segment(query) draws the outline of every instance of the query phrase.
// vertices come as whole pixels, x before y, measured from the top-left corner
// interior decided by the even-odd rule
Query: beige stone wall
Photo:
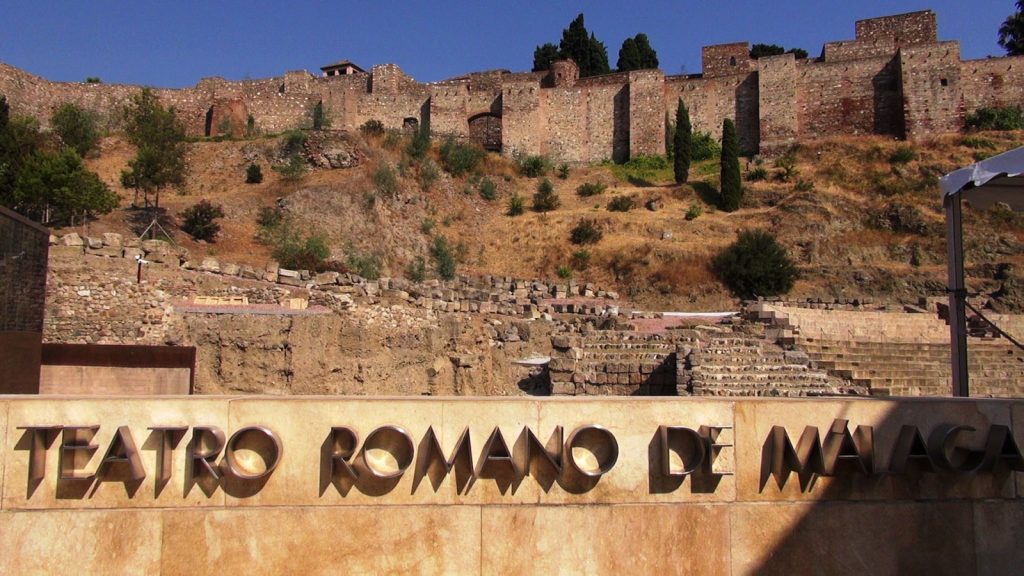
[[[771,473],[773,426],[781,426],[795,446],[814,426],[825,445],[845,424],[863,455],[865,426],[872,426],[875,470],[889,470],[900,461],[894,448],[904,426],[915,426],[930,443],[952,425],[968,426],[949,443],[947,453],[958,466],[956,449],[982,450],[998,425],[1009,427],[1017,446],[1024,445],[1024,401],[958,400],[605,400],[499,399],[209,398],[23,399],[0,397],[3,483],[0,517],[0,572],[307,574],[346,573],[507,574],[532,573],[770,574],[804,572],[809,565],[822,573],[1011,573],[1024,561],[1018,526],[1024,518],[1024,476],[1003,466],[975,473],[930,472],[924,464],[944,464],[936,451],[903,472],[867,475],[856,470],[856,457],[843,460],[833,470],[828,449],[823,452],[832,477]],[[211,448],[209,440],[193,443],[199,426],[220,428],[228,439],[247,426],[263,426],[275,432],[282,448],[277,454],[253,435],[240,434],[233,443],[238,470],[257,475],[266,461],[277,461],[277,468],[264,480],[192,478],[203,465],[188,456]],[[688,476],[664,476],[660,426],[716,427],[712,463]],[[582,436],[559,456],[564,471],[556,474],[539,453],[520,478],[510,471],[523,454],[526,427],[553,453],[559,425],[568,444],[572,430],[591,425],[602,425],[615,439],[619,457],[606,473],[591,479],[571,470],[610,464],[608,435]],[[697,462],[694,437],[672,435],[669,443],[670,471],[678,473]],[[371,433],[383,425],[401,426],[412,440],[411,451],[403,452]],[[340,472],[332,479],[332,454],[349,455],[359,480]],[[384,471],[397,460],[409,468],[393,481],[370,480],[370,470]],[[144,476],[133,481],[116,459],[130,461],[136,453]],[[455,466],[449,475],[431,453],[432,437]],[[93,435],[67,430],[27,431],[31,426],[98,427]],[[454,449],[465,431],[472,475]],[[34,435],[47,458],[30,471]],[[181,427],[168,444],[151,427]],[[350,447],[349,436],[332,436],[332,427],[348,427],[359,436]],[[161,445],[171,452],[164,477],[157,467]],[[62,464],[66,472],[86,479],[58,480]],[[210,456],[210,467],[225,465],[223,457]],[[496,429],[506,444],[488,442]]]

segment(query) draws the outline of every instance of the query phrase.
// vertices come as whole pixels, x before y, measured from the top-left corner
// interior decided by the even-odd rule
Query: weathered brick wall
[[[514,74],[504,77],[502,87],[502,117],[503,149],[506,154],[541,154],[542,134],[548,133],[547,118],[547,91],[540,88],[541,74]]]
[[[761,148],[781,147],[794,143],[799,136],[799,128],[797,105],[798,67],[795,57],[791,54],[784,54],[779,56],[762,58],[758,60],[759,100]]]
[[[697,76],[666,77],[665,86],[665,111],[674,119],[678,99],[682,98],[689,110],[694,131],[707,132],[717,139],[721,139],[723,118],[732,118],[736,125],[742,153],[751,154],[758,153],[760,138],[760,117],[758,87],[758,75],[755,71],[742,74],[710,78]]]
[[[642,155],[657,155],[664,154],[665,148],[664,112],[666,108],[664,93],[664,74],[659,70],[643,70],[629,73],[629,153],[631,157]]]
[[[902,99],[900,95],[898,66],[890,57],[832,63],[808,63],[798,66],[799,73],[797,91],[798,120],[801,138],[815,138],[837,135],[858,135],[885,134],[901,136]]]
[[[880,38],[875,40],[860,41],[856,40],[850,41],[829,42],[824,45],[822,54],[825,62],[841,62],[864,59],[885,57],[890,58],[894,55],[898,47],[892,38]]]
[[[1024,56],[967,61],[960,63],[960,82],[965,111],[969,113],[983,107],[997,107],[1019,105],[1024,101]]]
[[[45,293],[49,239],[49,233],[46,229],[7,209],[0,207],[0,331],[41,333],[43,325],[43,302]]]
[[[892,38],[900,45],[906,45],[924,43],[933,43],[937,41],[937,21],[935,13],[930,10],[925,10],[910,13],[874,18],[857,21],[855,25],[857,40],[871,40],[883,38]]]
[[[964,112],[961,96],[959,42],[943,42],[938,44],[924,45],[901,48],[899,55],[902,91],[904,96],[904,116],[907,138],[913,140],[931,137],[940,134],[960,131],[963,125]]]
[[[749,55],[750,46],[748,42],[739,42],[735,43],[706,46],[702,48],[702,67],[704,77],[710,78],[740,74],[751,71],[754,67]]]
[[[236,126],[252,115],[257,128],[270,133],[311,125],[311,109],[321,101],[333,127],[352,131],[371,118],[397,130],[410,118],[420,125],[429,121],[433,133],[470,137],[469,120],[483,114],[500,118],[500,123],[487,120],[489,134],[500,129],[503,153],[544,153],[566,162],[623,161],[634,155],[660,153],[663,148],[665,112],[672,116],[680,96],[690,108],[694,129],[720,137],[723,118],[735,120],[742,153],[751,154],[801,139],[837,135],[880,134],[916,138],[960,130],[964,113],[980,107],[1020,103],[1024,88],[1024,66],[1019,59],[1003,58],[960,63],[957,42],[938,42],[935,13],[923,11],[856,22],[856,39],[825,44],[821,60],[794,61],[788,56],[751,61],[747,42],[708,46],[702,50],[703,74],[668,78],[655,70],[578,79],[573,62],[557,62],[553,72],[512,74],[501,70],[475,73],[432,84],[418,83],[393,64],[377,65],[368,73],[319,78],[299,70],[275,78],[236,81],[208,77],[192,88],[156,90],[163,103],[175,107],[191,135],[216,133],[223,117]],[[53,109],[62,102],[73,102],[100,113],[113,124],[138,87],[50,82],[0,63],[0,94],[7,95],[14,113],[36,116],[45,126]]]

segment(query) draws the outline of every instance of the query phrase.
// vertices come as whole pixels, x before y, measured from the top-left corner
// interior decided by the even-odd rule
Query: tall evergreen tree
[[[595,35],[591,33],[588,45],[589,49],[590,71],[586,76],[605,74],[611,72],[608,59],[607,50],[603,42],[597,40]]]
[[[3,131],[6,127],[8,123],[9,119],[9,106],[6,99],[6,96],[0,94],[0,131]]]
[[[634,38],[626,38],[623,43],[619,51],[617,63],[616,67],[619,72],[623,72],[640,69],[640,56]]]
[[[132,97],[131,103],[125,108],[125,133],[131,143],[137,147],[137,154],[129,163],[129,169],[121,172],[122,185],[143,192],[145,204],[149,205],[150,194],[154,195],[154,208],[159,208],[159,193],[167,185],[180,186],[184,184],[187,168],[185,155],[187,150],[184,129],[173,108],[164,109],[154,92],[147,88]]]
[[[639,57],[640,69],[653,69],[659,67],[659,61],[656,52],[650,44],[647,36],[643,33],[638,33],[634,39]]]
[[[1016,5],[1017,11],[1006,19],[1000,27],[998,33],[998,44],[1005,49],[1010,56],[1015,56],[1024,54],[1024,0],[1017,0]]]
[[[552,43],[546,43],[535,48],[534,55],[533,66],[532,71],[536,72],[549,70],[552,62],[561,58],[558,46]]]
[[[570,58],[575,61],[579,68],[581,78],[610,72],[606,47],[593,34],[588,32],[584,24],[584,14],[580,14],[572,22],[568,28],[563,30],[562,38],[559,47],[559,54],[561,58]]]
[[[733,212],[739,208],[742,200],[742,187],[738,149],[738,140],[733,119],[725,118],[723,122],[722,137],[721,170],[721,197],[722,209],[728,212]]]
[[[692,155],[692,126],[688,110],[680,97],[677,105],[674,140],[673,144],[674,154],[674,161],[673,165],[675,180],[678,185],[687,182]]]

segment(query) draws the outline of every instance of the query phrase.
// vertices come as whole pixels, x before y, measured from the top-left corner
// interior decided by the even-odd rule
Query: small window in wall
[[[940,81],[941,86],[945,87],[948,86],[948,79],[946,78],[941,78]]]
[[[737,62],[736,58],[737,57],[734,56],[730,57],[730,65],[732,66],[736,66]]]
[[[407,134],[412,134],[418,131],[419,126],[419,122],[416,118],[412,117],[406,117],[403,121],[403,132]]]

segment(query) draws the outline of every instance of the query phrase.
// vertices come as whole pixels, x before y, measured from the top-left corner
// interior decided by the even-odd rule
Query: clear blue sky
[[[557,44],[562,31],[579,12],[584,13],[587,28],[606,44],[613,68],[622,40],[639,32],[647,33],[667,74],[700,72],[700,48],[704,45],[746,40],[807,49],[811,55],[819,55],[823,42],[853,38],[855,20],[930,8],[938,14],[940,40],[960,40],[964,59],[1004,54],[996,42],[997,27],[1014,9],[1013,0],[957,0],[887,1],[869,0],[693,1],[629,0],[588,2],[463,0],[453,1],[293,2],[193,0],[171,2],[90,0],[86,1],[4,0],[0,13],[0,60],[51,80],[80,81],[95,75],[106,81],[168,87],[192,86],[203,76],[220,76],[230,79],[267,77],[302,68],[316,73],[321,65],[348,58],[368,69],[374,64],[395,63],[419,81],[436,81],[472,71],[502,68],[518,71],[530,70],[534,46],[549,41]]]

